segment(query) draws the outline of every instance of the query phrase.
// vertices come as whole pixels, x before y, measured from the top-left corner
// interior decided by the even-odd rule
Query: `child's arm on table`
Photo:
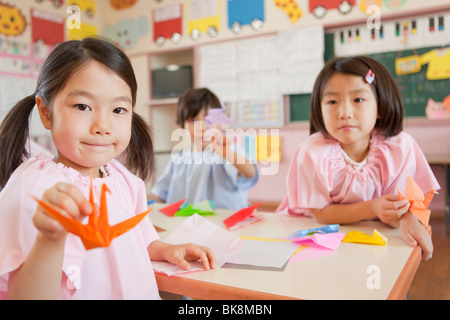
[[[398,226],[398,219],[409,210],[409,202],[406,200],[399,200],[398,195],[384,195],[382,196],[371,200],[348,204],[331,204],[322,209],[310,209],[311,214],[315,217],[318,222],[328,224],[333,223],[346,224],[378,217],[383,222],[391,226]]]
[[[194,261],[201,260],[205,270],[214,269],[215,267],[215,258],[213,252],[209,248],[200,246],[193,244],[172,245],[159,241],[154,241],[149,245],[147,249],[151,260],[158,261],[166,261],[179,266],[185,270],[190,270],[190,265],[188,261]]]
[[[37,237],[31,250],[23,265],[18,269],[11,273],[9,279],[9,299],[57,299],[60,291],[62,271],[62,265],[64,257],[64,250],[67,232],[57,221],[51,218],[39,205],[33,217],[33,222],[38,231]],[[80,190],[70,184],[58,183],[43,194],[42,201],[52,205],[62,213],[73,218],[81,220],[92,212],[91,204],[84,197]]]

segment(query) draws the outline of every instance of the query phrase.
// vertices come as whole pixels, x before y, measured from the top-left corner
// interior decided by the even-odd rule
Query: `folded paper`
[[[162,213],[170,217],[173,217],[178,210],[179,212],[180,207],[185,203],[186,199],[184,199],[170,205],[163,208],[159,210]]]
[[[221,227],[214,223],[209,221],[197,214],[194,214],[177,227],[167,238],[163,239],[164,242],[175,245],[187,243],[192,243],[210,248],[214,253],[216,260],[216,268],[222,267],[229,257],[242,248],[244,244],[244,240],[238,238],[233,235]],[[162,261],[152,261],[153,268],[158,272],[172,275],[180,273],[204,270],[201,262],[195,262],[191,263],[191,269],[187,271],[175,265]]]
[[[400,200],[406,199],[409,201],[410,205],[409,211],[420,221],[423,225],[428,226],[430,216],[431,212],[428,207],[432,200],[435,192],[435,190],[429,190],[425,197],[423,192],[414,180],[408,175],[405,191],[406,197],[397,187]]]
[[[206,122],[208,128],[210,128],[211,124],[222,126],[229,126],[233,124],[233,121],[226,115],[225,111],[225,107],[222,102],[221,107],[222,108],[211,108],[208,110],[208,114],[205,118],[205,122]]]
[[[372,236],[369,235],[362,232],[358,230],[356,230],[348,232],[342,240],[342,242],[353,243],[365,244],[380,245],[386,245],[387,243],[387,238],[378,231],[379,230],[374,229],[373,234]]]
[[[93,209],[92,213],[89,215],[88,222],[86,225],[77,220],[64,216],[50,205],[33,197],[39,204],[49,215],[60,223],[64,227],[66,231],[79,236],[82,241],[87,251],[88,250],[100,247],[108,247],[111,243],[113,239],[128,231],[137,225],[152,209],[148,210],[120,223],[113,226],[110,226],[108,222],[108,218],[106,198],[106,192],[111,192],[104,183],[102,186],[101,191],[100,206],[97,213],[96,206],[94,202],[92,179],[92,175],[91,173],[90,195],[89,200]]]
[[[327,234],[316,233],[312,235],[300,237],[301,238],[292,239],[292,242],[303,245],[312,246],[319,248],[322,248],[332,250],[336,250],[339,245],[344,237],[346,233],[333,232],[335,233],[325,233]]]
[[[339,224],[331,224],[333,225],[328,225],[320,227],[308,229],[300,230],[297,231],[288,236],[289,239],[294,239],[317,233],[325,234],[328,233],[334,233],[339,231]]]
[[[258,215],[255,215],[254,212],[261,203],[262,202],[260,202],[253,205],[242,209],[238,211],[223,221],[228,230],[234,230],[244,226],[246,226],[262,219],[262,216]]]

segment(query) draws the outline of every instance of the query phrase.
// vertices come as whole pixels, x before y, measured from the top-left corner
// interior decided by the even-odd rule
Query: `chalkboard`
[[[382,63],[385,66],[399,86],[403,100],[407,117],[425,117],[425,108],[429,97],[437,101],[442,101],[446,96],[450,94],[450,79],[438,80],[427,80],[425,77],[427,71],[428,65],[423,65],[420,72],[412,74],[400,76],[395,74],[395,60],[397,56],[406,57],[414,54],[413,50],[407,50],[400,52],[387,52],[367,55]],[[290,122],[301,121],[308,121],[310,112],[310,94],[303,94],[299,95],[292,95],[289,97],[290,107]],[[324,60],[327,61],[334,56],[334,51],[332,39],[333,34],[325,34],[325,49]],[[415,50],[420,55],[439,47],[428,47]]]

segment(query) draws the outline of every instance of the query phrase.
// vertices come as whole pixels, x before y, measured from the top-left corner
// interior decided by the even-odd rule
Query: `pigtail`
[[[126,152],[126,161],[127,167],[137,175],[144,181],[150,177],[153,170],[154,164],[153,142],[151,136],[151,129],[143,118],[133,111],[132,122],[132,133],[130,142]]]
[[[29,153],[26,147],[26,144],[29,138],[29,121],[31,113],[35,105],[35,95],[33,94],[21,100],[12,108],[3,121],[0,127],[0,190],[4,187],[14,171],[25,159],[29,157]]]

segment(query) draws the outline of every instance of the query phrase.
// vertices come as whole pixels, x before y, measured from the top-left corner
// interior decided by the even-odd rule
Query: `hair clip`
[[[375,74],[373,73],[372,69],[369,69],[367,75],[365,76],[365,80],[370,84],[372,84],[375,78]]]

